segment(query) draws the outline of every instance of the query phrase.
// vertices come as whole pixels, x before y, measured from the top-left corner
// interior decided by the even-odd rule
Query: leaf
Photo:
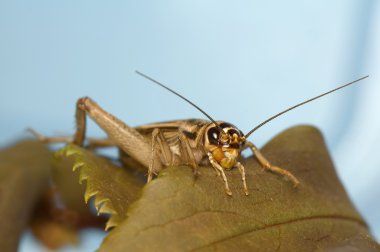
[[[55,163],[56,159],[53,159],[51,170],[51,183],[49,183],[49,187],[39,201],[30,222],[30,228],[35,238],[39,240],[43,245],[52,250],[61,248],[67,245],[75,245],[79,244],[79,230],[83,228],[92,227],[104,228],[107,218],[95,216],[93,212],[85,203],[83,197],[85,190],[85,184],[78,184],[79,172],[73,173],[72,169],[74,162],[74,158],[64,158]]]
[[[73,170],[80,169],[79,178],[79,183],[86,181],[86,189],[84,195],[86,204],[90,198],[94,197],[94,204],[99,214],[101,213],[110,214],[111,216],[106,226],[106,230],[119,224],[126,217],[127,209],[130,203],[137,199],[140,195],[141,188],[144,184],[142,181],[128,173],[126,170],[115,165],[108,160],[100,157],[89,151],[74,145],[69,145],[58,151],[57,156],[74,157],[75,160]]]
[[[43,144],[35,141],[24,141],[0,152],[0,215],[1,219],[0,232],[0,245],[1,251],[17,251],[20,235],[28,223],[31,214],[37,202],[46,188],[48,183],[50,166],[49,165],[51,154]]]
[[[336,251],[349,245],[363,251],[379,251],[379,245],[371,238],[366,224],[354,208],[339,181],[321,135],[314,127],[302,126],[290,129],[277,136],[262,149],[263,154],[274,164],[287,169],[300,179],[301,185],[296,189],[280,176],[262,170],[254,158],[249,158],[244,162],[250,195],[244,196],[239,170],[235,169],[226,172],[233,194],[231,198],[224,193],[223,184],[220,177],[216,177],[214,170],[209,167],[202,167],[200,176],[195,180],[189,167],[174,167],[163,170],[158,178],[145,186],[141,198],[132,204],[128,212],[128,218],[109,233],[98,251],[237,251],[241,250],[258,251],[303,251],[326,250]]]
[[[74,173],[72,169],[74,165],[75,161],[74,157],[65,157],[63,158],[57,158],[53,159],[52,166],[52,179],[57,192],[59,192],[59,195],[64,204],[66,208],[75,210],[79,213],[85,215],[89,215],[89,209],[83,199],[83,196],[85,192],[85,184],[78,184],[79,175],[79,171]]]

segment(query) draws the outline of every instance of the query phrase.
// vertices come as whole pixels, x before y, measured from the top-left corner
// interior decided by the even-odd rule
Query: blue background
[[[270,116],[294,104],[367,74],[371,77],[361,83],[293,111],[262,128],[250,137],[259,147],[285,128],[298,124],[314,124],[322,130],[341,178],[354,202],[369,223],[374,234],[380,239],[380,188],[378,184],[380,164],[377,147],[380,137],[379,101],[380,91],[378,69],[380,65],[380,7],[378,1],[364,0],[312,1],[188,1],[54,1],[50,0],[20,1],[0,1],[0,147],[4,147],[19,139],[26,137],[25,128],[30,126],[47,135],[71,135],[74,130],[74,110],[77,97],[90,96],[106,109],[133,126],[150,122],[198,117],[203,118],[202,114],[178,98],[135,74],[134,70],[139,70],[165,83],[194,102],[216,119],[232,122],[246,132]],[[79,248],[67,247],[64,251],[93,251],[100,243],[104,233],[91,230],[82,233],[83,241]],[[27,232],[19,251],[40,250],[39,245]],[[89,136],[105,136],[94,124],[89,124]]]

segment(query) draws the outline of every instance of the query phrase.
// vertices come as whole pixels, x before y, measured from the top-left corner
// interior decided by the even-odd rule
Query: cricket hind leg
[[[90,97],[79,98],[77,103],[76,120],[77,123],[76,132],[74,136],[74,143],[82,146],[85,137],[86,115],[87,115],[101,128],[107,133],[109,139],[111,139],[117,146],[134,159],[144,166],[148,168],[151,162],[152,157],[151,144],[149,139],[140,134],[135,128],[129,126],[113,115],[104,110],[94,101]],[[155,159],[155,165],[158,170],[162,169],[162,164],[157,156]]]
[[[46,144],[57,143],[73,144],[73,138],[71,137],[48,137],[30,128],[27,128],[27,131],[31,133],[38,141]],[[112,140],[108,139],[88,138],[86,145],[82,147],[92,152],[94,152],[101,148],[113,147],[117,147],[117,146]],[[111,160],[118,160],[122,162],[125,160],[121,160],[121,157],[117,158],[113,158],[107,155],[108,156],[103,156]],[[101,153],[100,156],[102,156]]]
[[[299,182],[300,183],[298,179],[290,172],[286,170],[276,166],[272,165],[262,154],[254,144],[250,142],[246,142],[245,148],[250,148],[259,162],[262,167],[266,170],[279,174],[286,177],[293,183],[294,187],[298,186]]]
[[[43,143],[68,143],[66,144],[74,143],[73,138],[74,137],[48,137],[42,134],[31,128],[28,128],[27,131],[31,133],[37,140]],[[99,148],[116,147],[117,145],[112,140],[108,139],[92,138],[88,138],[87,140],[88,142],[83,146],[87,149],[94,150]]]
[[[76,131],[73,137],[46,137],[32,129],[28,129],[36,138],[42,142],[47,143],[57,143],[61,142],[66,143],[71,143],[91,149],[116,146],[116,143],[110,139],[104,139],[88,138],[88,142],[85,147],[84,145],[86,133],[86,111],[89,107],[84,104],[84,101],[90,98],[81,98],[77,100],[76,107],[75,119],[76,123]]]
[[[86,106],[83,104],[86,98],[81,98],[77,100],[76,107],[76,111],[75,115],[76,123],[76,131],[73,137],[47,137],[41,134],[33,129],[29,128],[27,130],[31,133],[40,141],[44,143],[72,143],[80,146],[84,145],[86,129]],[[111,140],[89,139],[88,147],[91,148],[103,147],[114,146],[115,144],[111,144]]]
[[[43,143],[72,143],[72,137],[47,137],[44,135],[43,135],[31,128],[27,128],[27,131],[31,133],[37,140]]]
[[[45,142],[64,142],[73,143],[80,146],[84,145],[86,126],[86,117],[88,116],[101,128],[107,133],[109,139],[116,145],[126,153],[145,167],[149,168],[150,161],[152,157],[149,140],[142,135],[135,129],[127,125],[111,114],[105,111],[94,101],[88,97],[79,98],[76,104],[76,130],[73,139],[65,138],[48,138],[38,134],[34,134],[39,138]],[[162,165],[157,159],[156,163],[157,169],[161,169]]]
[[[88,138],[87,141],[88,141],[85,147],[91,150],[97,149],[100,148],[117,147],[117,144],[112,140],[107,138],[103,139],[97,138]]]

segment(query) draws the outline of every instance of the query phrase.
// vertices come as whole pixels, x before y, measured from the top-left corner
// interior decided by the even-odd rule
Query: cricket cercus
[[[245,135],[238,128],[231,124],[223,121],[216,121],[199,107],[181,95],[161,83],[142,73],[135,71],[140,75],[173,93],[189,103],[205,115],[209,120],[190,119],[156,123],[139,126],[134,128],[129,126],[111,114],[102,109],[95,101],[88,97],[81,98],[77,101],[76,112],[76,132],[72,138],[49,138],[29,129],[40,141],[48,143],[59,142],[66,142],[84,146],[86,125],[86,115],[93,119],[109,136],[105,139],[88,139],[85,147],[97,147],[116,146],[133,159],[148,169],[147,182],[151,181],[153,177],[166,167],[176,165],[189,165],[193,170],[193,174],[198,175],[198,166],[211,165],[215,170],[217,175],[221,176],[224,182],[224,188],[227,195],[232,195],[225,172],[235,167],[239,169],[245,195],[249,194],[246,183],[244,166],[238,160],[243,150],[249,147],[262,167],[266,170],[285,176],[296,186],[300,183],[295,176],[286,170],[271,164],[261,153],[255,145],[247,139],[252,133],[265,124],[279,116],[295,108],[355,83],[368,77],[366,76],[341,86],[291,107],[269,118],[255,127]]]

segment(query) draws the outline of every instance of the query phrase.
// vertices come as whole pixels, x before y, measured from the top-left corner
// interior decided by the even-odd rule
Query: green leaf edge
[[[126,212],[124,216],[120,216],[115,209],[110,199],[106,197],[102,196],[100,191],[94,191],[90,189],[91,180],[88,179],[89,177],[84,168],[88,168],[88,164],[85,160],[85,156],[79,147],[72,145],[67,145],[54,153],[54,158],[58,159],[61,157],[74,157],[74,164],[72,168],[73,173],[79,169],[79,184],[82,184],[84,180],[86,183],[84,197],[85,202],[87,205],[91,198],[94,198],[94,204],[98,215],[103,214],[108,214],[112,217],[106,222],[105,231],[107,231],[111,228],[118,226],[126,217]]]

